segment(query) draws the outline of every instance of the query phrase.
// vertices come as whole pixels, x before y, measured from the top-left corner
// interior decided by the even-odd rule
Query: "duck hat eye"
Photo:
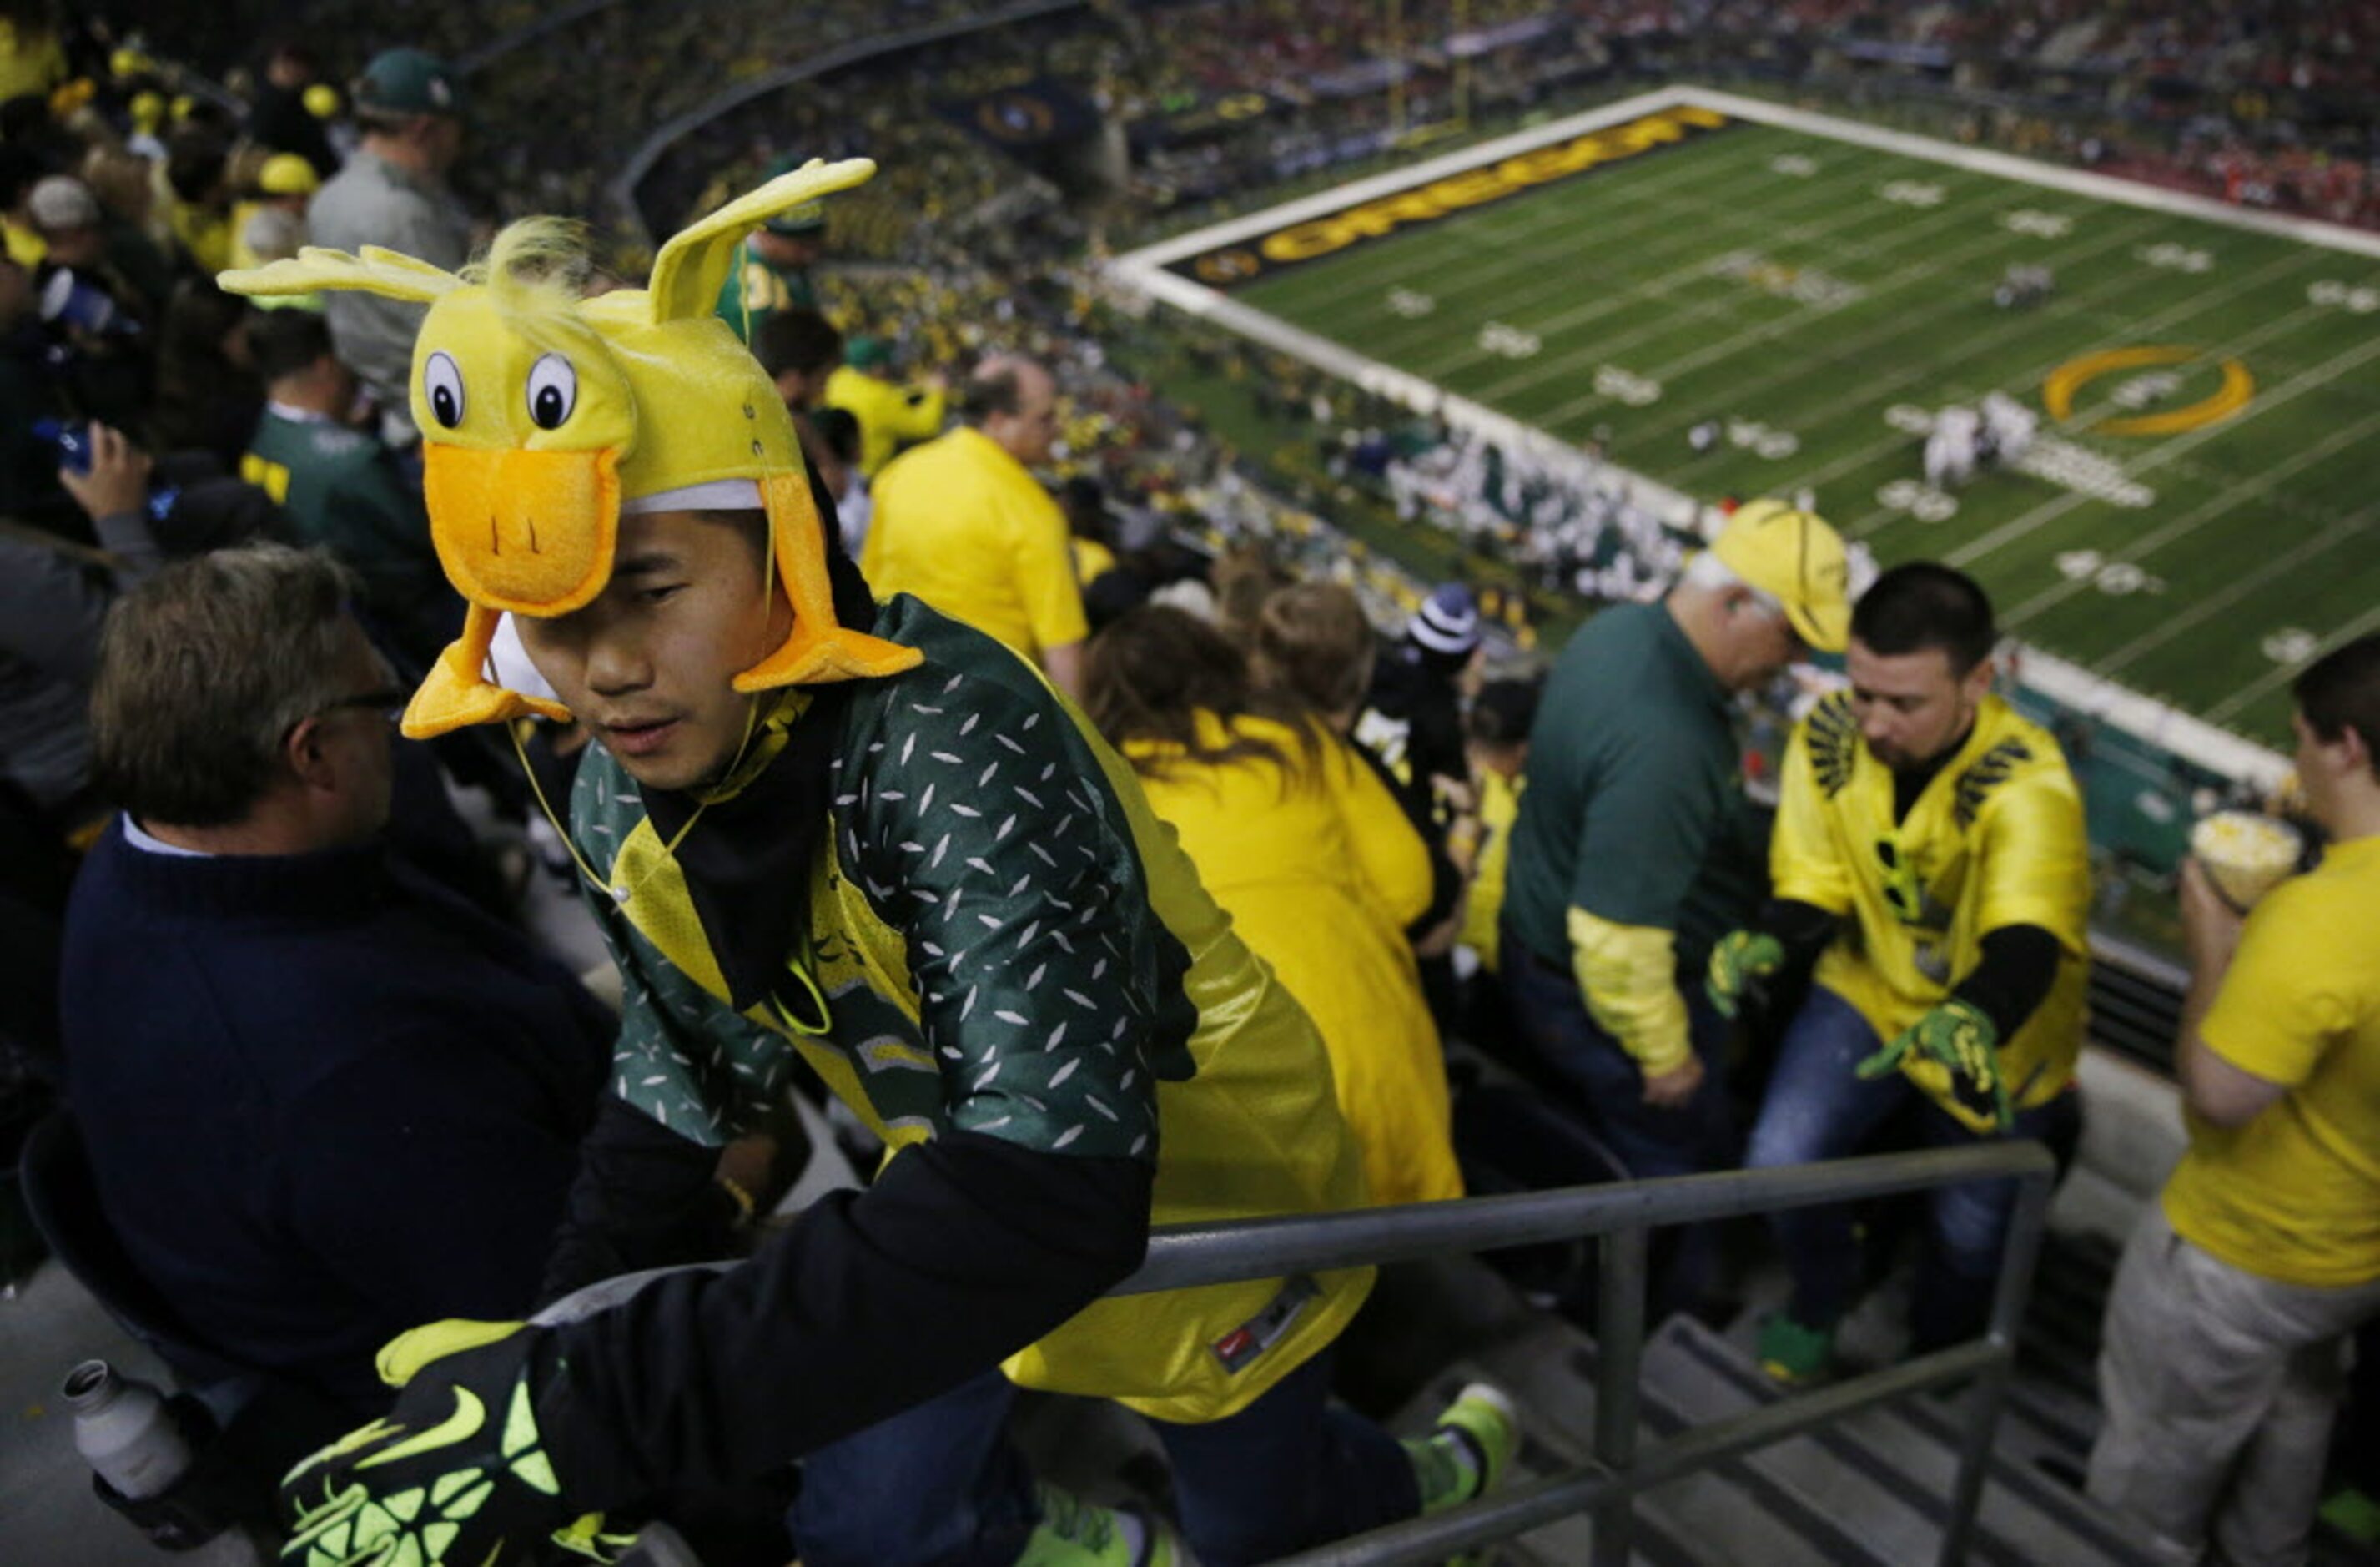
[[[423,373],[424,384],[431,412],[441,424],[450,429],[459,426],[463,419],[466,408],[465,388],[460,370],[453,358],[443,350],[431,354],[424,363]]]
[[[548,353],[533,365],[527,382],[527,399],[531,420],[540,429],[554,430],[568,419],[576,405],[577,380],[573,365],[560,354]]]

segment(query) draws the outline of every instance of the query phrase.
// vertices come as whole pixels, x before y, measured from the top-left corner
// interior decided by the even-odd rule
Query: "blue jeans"
[[[1593,1135],[1616,1160],[1623,1175],[1636,1180],[1730,1169],[1735,1164],[1735,1137],[1726,1083],[1725,1050],[1730,1029],[1694,985],[1686,994],[1690,1043],[1704,1068],[1704,1079],[1685,1105],[1675,1108],[1650,1105],[1643,1098],[1645,1076],[1636,1060],[1590,1015],[1574,977],[1535,956],[1506,924],[1500,932],[1501,973],[1508,1007],[1528,1051],[1578,1090],[1573,1103]],[[1653,1318],[1698,1304],[1718,1273],[1718,1231],[1706,1223],[1655,1233]],[[1581,1171],[1582,1182],[1608,1178],[1609,1171]]]
[[[805,1567],[1010,1567],[1038,1519],[1032,1476],[1004,1433],[1014,1389],[996,1372],[987,1372],[953,1391],[815,1452],[803,1464],[802,1492],[787,1520]],[[1371,1423],[1329,1403],[1331,1353],[1317,1354],[1233,1416],[1200,1426],[1152,1421],[1169,1453],[1183,1529],[1205,1567],[1259,1562],[1415,1515],[1420,1502],[1415,1470],[1401,1444]]]
[[[1723,1061],[1728,1027],[1694,986],[1687,996],[1690,1040],[1706,1071],[1701,1085],[1686,1105],[1674,1109],[1646,1104],[1643,1098],[1644,1075],[1635,1059],[1589,1014],[1575,978],[1535,956],[1506,925],[1500,933],[1501,976],[1510,1007],[1523,1039],[1536,1056],[1578,1089],[1577,1107],[1629,1178],[1645,1179],[1727,1169],[1733,1161]]]
[[[1862,1151],[1888,1122],[1910,1115],[1922,1147],[1961,1146],[1985,1136],[1964,1126],[1898,1072],[1869,1081],[1855,1075],[1855,1063],[1882,1048],[1876,1031],[1852,1005],[1824,987],[1815,987],[1785,1034],[1747,1152],[1748,1168],[1768,1168],[1844,1158]],[[1914,1347],[1922,1352],[1972,1337],[1986,1321],[1996,1273],[2019,1185],[2010,1177],[1938,1186],[1928,1197],[1927,1245],[1919,1264],[1912,1309]],[[1862,1277],[1862,1253],[1851,1206],[1829,1205],[1776,1213],[1769,1221],[1794,1282],[1790,1315],[1803,1326],[1829,1330],[1849,1311]],[[2080,1111],[2070,1090],[2034,1109],[2018,1111],[2008,1137],[2058,1143],[2070,1135]]]

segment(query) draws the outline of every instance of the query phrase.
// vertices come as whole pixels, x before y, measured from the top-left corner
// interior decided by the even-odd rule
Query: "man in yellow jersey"
[[[892,1150],[868,1188],[823,1197],[728,1271],[673,1273],[610,1309],[562,1326],[441,1322],[395,1340],[380,1363],[402,1391],[389,1415],[299,1464],[283,1484],[298,1524],[284,1559],[304,1566],[516,1562],[556,1533],[585,1546],[600,1519],[664,1488],[718,1487],[805,1465],[790,1530],[808,1567],[1160,1567],[1174,1556],[1164,1530],[1036,1485],[1002,1430],[1011,1383],[1120,1400],[1159,1423],[1185,1531],[1208,1567],[1270,1559],[1479,1493],[1516,1445],[1508,1408],[1489,1393],[1459,1398],[1437,1434],[1404,1444],[1329,1403],[1330,1348],[1369,1289],[1369,1269],[1339,1269],[1128,1299],[1102,1298],[1140,1260],[1152,1222],[1358,1207],[1363,1176],[1313,1024],[1235,935],[1122,762],[1027,663],[912,597],[877,601],[826,537],[784,404],[711,308],[733,244],[772,212],[866,177],[860,163],[803,170],[726,206],[662,247],[649,288],[582,298],[586,261],[550,220],[507,228],[472,282],[397,258],[310,257],[225,281],[237,289],[366,288],[431,300],[411,373],[439,559],[471,605],[463,634],[406,711],[417,735],[532,711],[574,716],[592,733],[572,801],[569,843],[625,983],[613,1089],[590,1133],[546,1284],[550,1292],[678,1260],[744,1192],[717,1175],[718,1147],[771,1111],[804,1062]],[[492,683],[487,652],[501,608],[560,705]]]
[[[2194,861],[2185,865],[2181,908],[2192,967],[2176,1052],[2191,1140],[2187,1153],[2128,1244],[2110,1299],[2098,1372],[2107,1420],[2090,1458],[2088,1490],[2151,1530],[2161,1559],[2197,1561],[2211,1544],[2216,1560],[2242,1565],[2305,1561],[2350,1335],[2380,1313],[2380,636],[2367,636],[2326,654],[2296,679],[2296,760],[2308,810],[2331,840],[2318,869],[2267,893],[2242,922]]]
[[[871,585],[879,594],[913,593],[941,613],[982,631],[1041,667],[1055,686],[1072,697],[1079,692],[1081,648],[1088,628],[1070,552],[1070,531],[1062,510],[1029,469],[1049,456],[1057,428],[1055,383],[1043,367],[1024,358],[996,356],[978,366],[962,391],[965,424],[892,463],[875,481],[873,515],[862,562]]]
[[[2070,1080],[2083,1029],[2089,876],[2082,796],[2057,743],[1991,691],[1996,635],[1990,602],[1973,580],[1944,565],[1917,562],[1885,572],[1853,607],[1847,662],[1852,686],[1819,702],[1789,740],[1771,852],[1773,896],[1755,928],[1724,937],[1710,958],[1709,999],[1725,1014],[1759,1005],[1784,974],[1816,961],[1807,999],[1787,1026],[1746,1158],[1751,1168],[1790,1165],[1850,1156],[1906,1113],[1929,1147],[2001,1136],[2065,1138],[2077,1124]],[[1970,1335],[1983,1322],[2014,1196],[2013,1182],[1985,1181],[1937,1189],[1911,1314],[1915,1347],[1928,1350]],[[1822,1372],[1863,1272],[1852,1213],[1831,1206],[1779,1214],[1771,1223],[1794,1280],[1791,1306],[1764,1324],[1759,1353],[1771,1375],[1792,1381]]]

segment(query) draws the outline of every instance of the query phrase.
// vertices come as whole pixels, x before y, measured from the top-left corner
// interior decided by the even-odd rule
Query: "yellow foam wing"
[[[655,260],[649,292],[654,323],[710,315],[732,264],[736,248],[755,226],[773,216],[866,182],[878,167],[870,159],[857,158],[829,164],[818,159],[776,178],[700,219],[665,242]]]
[[[359,255],[317,247],[304,247],[296,258],[277,261],[261,267],[226,271],[218,274],[218,285],[232,293],[251,296],[299,295],[326,290],[366,292],[401,300],[427,304],[463,285],[462,278],[432,264],[378,247],[366,246]]]

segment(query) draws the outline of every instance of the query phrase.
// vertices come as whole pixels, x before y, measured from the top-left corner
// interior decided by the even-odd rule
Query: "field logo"
[[[1172,263],[1170,269],[1215,289],[1225,289],[1474,208],[1486,205],[1707,134],[1734,123],[1723,115],[1690,104],[1660,112],[1467,169],[1399,192],[1280,228],[1254,241],[1225,246]]]
[[[2158,436],[2196,430],[2230,417],[2247,405],[2255,390],[2253,376],[2240,360],[2228,358],[2220,361],[2221,385],[2206,398],[2180,408],[2102,420],[2092,425],[2092,433],[2119,436]],[[2116,372],[2185,364],[2203,358],[2199,350],[2175,346],[2143,346],[2087,354],[2058,367],[2044,381],[2043,402],[2052,418],[2062,423],[2071,422],[2075,395],[2082,387],[2103,376]]]

